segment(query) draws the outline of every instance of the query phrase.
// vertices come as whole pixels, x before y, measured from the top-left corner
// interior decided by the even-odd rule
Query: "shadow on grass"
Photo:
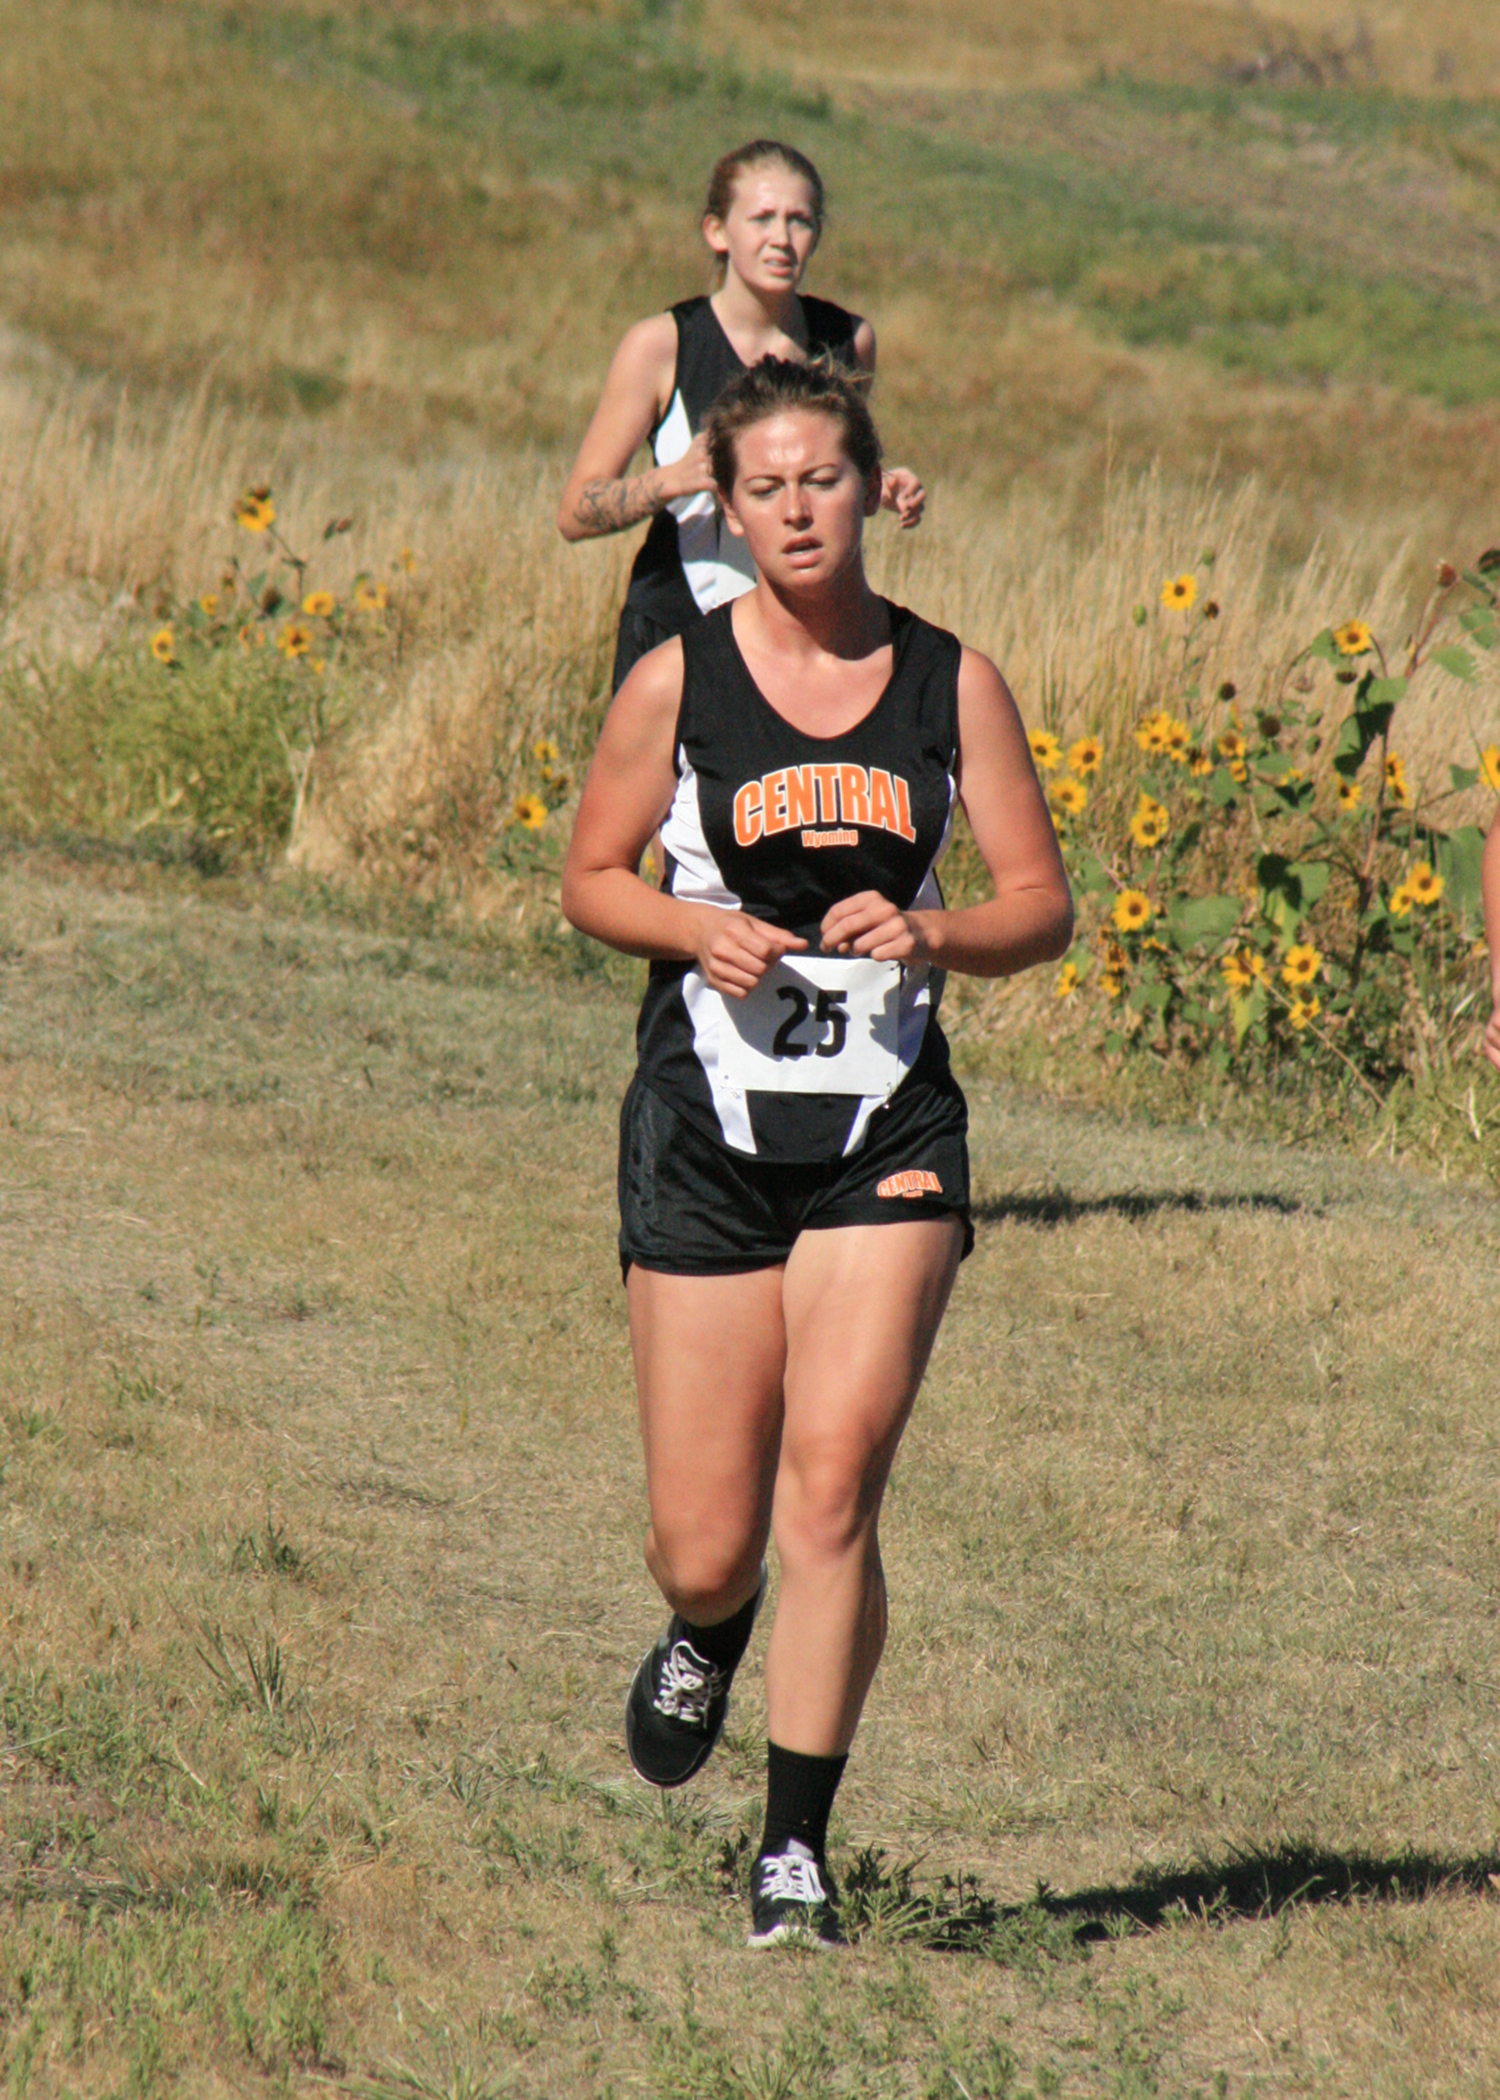
[[[1112,1216],[1138,1222],[1164,1212],[1203,1214],[1231,1211],[1267,1212],[1283,1216],[1298,1214],[1304,1209],[1301,1200],[1263,1191],[1242,1195],[1204,1195],[1194,1191],[1121,1192],[1095,1198],[1076,1198],[1061,1189],[1041,1194],[1008,1196],[986,1199],[974,1204],[971,1212],[976,1225],[1012,1221],[1045,1227],[1068,1225],[1093,1216]]]
[[[1008,1966],[1029,1966],[1042,1959],[1076,1956],[1087,1943],[1196,1919],[1208,1925],[1271,1917],[1304,1906],[1368,1901],[1413,1903],[1443,1892],[1488,1896],[1500,1892],[1500,1852],[1460,1857],[1409,1851],[1393,1857],[1288,1844],[1187,1868],[1148,1870],[1124,1885],[1089,1888],[1065,1896],[1043,1884],[1026,1904],[1001,1904],[982,1894],[976,1879],[945,1876],[935,1893],[916,1888],[911,1865],[888,1870],[878,1850],[862,1852],[846,1879],[846,1917],[855,1934],[898,1939],[937,1951],[981,1953]]]

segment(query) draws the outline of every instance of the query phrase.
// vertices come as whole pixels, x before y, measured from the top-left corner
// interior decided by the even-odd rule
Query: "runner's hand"
[[[910,529],[920,524],[924,513],[926,498],[925,488],[914,472],[901,466],[882,471],[881,506],[895,512],[903,529]]]
[[[783,954],[805,949],[807,942],[742,912],[728,912],[712,906],[702,908],[696,943],[698,966],[713,989],[730,997],[743,998],[757,986],[768,967]]]
[[[916,914],[902,912],[876,891],[861,892],[832,906],[821,923],[821,939],[825,952],[866,956],[879,960],[927,962],[931,956]]]
[[[668,500],[713,490],[715,485],[710,464],[707,432],[700,432],[680,460],[660,470],[660,484]]]

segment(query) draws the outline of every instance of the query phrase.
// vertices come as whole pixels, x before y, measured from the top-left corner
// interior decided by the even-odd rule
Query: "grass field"
[[[69,0],[0,8],[0,1745],[0,2088],[15,2096],[352,2092],[373,2100],[824,2100],[1487,2098],[1500,2086],[1499,1431],[1494,1405],[1495,1202],[1448,1167],[1497,1170],[1490,1093],[1455,1072],[1352,1135],[1328,1105],[1138,1071],[1127,1082],[1058,1037],[1046,985],[951,1002],[973,1107],[979,1230],[888,1503],[894,1630],[833,1829],[856,1940],[847,1960],[751,1959],[740,1945],[764,1754],[757,1643],[727,1738],[701,1785],[664,1807],[629,1780],[618,1730],[625,1682],[659,1615],[638,1554],[644,1504],[613,1230],[613,1141],[637,980],[558,926],[554,885],[570,795],[535,838],[506,821],[545,735],[576,782],[598,719],[626,544],[568,550],[551,529],[556,487],[620,330],[705,281],[694,210],[712,158],[763,129],[795,138],[828,173],[834,216],[810,286],[876,319],[887,442],[933,485],[922,536],[873,541],[881,584],[1001,656],[1032,722],[1116,733],[1177,694],[1177,660],[1133,610],[1210,551],[1217,620],[1200,671],[1254,699],[1329,620],[1363,616],[1398,650],[1432,562],[1500,541],[1500,59],[1489,0],[1033,0],[770,0],[752,12],[720,0]],[[340,649],[317,696],[235,651],[162,669],[149,638],[220,582],[236,495],[265,479],[320,588],[388,578],[395,610]],[[1490,670],[1471,687],[1434,675],[1404,704],[1402,745],[1418,782],[1500,733]]]
[[[630,1782],[617,1729],[623,1686],[658,1611],[637,1555],[643,1506],[612,1224],[612,1126],[630,1052],[629,974],[572,965],[526,979],[486,949],[335,914],[276,890],[33,855],[0,876],[0,1237],[6,1282],[0,1388],[6,1493],[0,1632],[5,1708],[0,1977],[5,2079],[14,2094],[352,2090],[369,2095],[783,2095],[1488,2095],[1500,2074],[1491,2003],[1500,1952],[1493,1293],[1500,1223],[1486,1198],[1383,1165],[1042,1107],[973,1077],[979,1229],[889,1500],[893,1638],[841,1797],[833,1848],[859,1930],[847,1960],[745,1955],[741,1882],[756,1827],[763,1721],[754,1654],[726,1743],[700,1787],[664,1808]]]

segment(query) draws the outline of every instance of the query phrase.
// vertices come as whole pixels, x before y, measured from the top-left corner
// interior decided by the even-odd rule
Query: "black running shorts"
[[[622,1104],[619,1166],[620,1254],[623,1272],[634,1262],[656,1272],[705,1276],[745,1272],[783,1264],[800,1232],[953,1215],[963,1220],[965,1256],[971,1249],[966,1104],[955,1081],[904,1089],[872,1117],[865,1142],[856,1154],[808,1164],[761,1161],[709,1139],[636,1077]]]

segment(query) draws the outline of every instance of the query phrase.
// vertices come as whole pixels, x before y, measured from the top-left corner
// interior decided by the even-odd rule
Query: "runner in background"
[[[580,930],[652,963],[638,1029],[638,1069],[621,1113],[620,1228],[650,1501],[646,1559],[673,1616],[638,1668],[626,1706],[626,1743],[638,1773],[662,1788],[689,1780],[712,1752],[763,1592],[767,1538],[776,1538],[780,1584],[766,1667],[769,1730],[767,1811],[752,1881],[752,1945],[796,1936],[832,1946],[842,1938],[824,1855],[829,1814],[886,1635],[886,1595],[876,1528],[886,1481],[961,1259],[971,1242],[965,1106],[936,1016],[945,970],[1008,975],[1063,953],[1072,931],[1067,879],[1016,706],[993,664],[868,586],[861,531],[883,498],[879,443],[859,385],[825,367],[767,358],[732,381],[710,418],[708,456],[728,529],[752,557],[756,583],[638,662],[613,702],[583,794],[563,881],[563,909]],[[966,909],[947,910],[935,874],[960,799],[995,892]],[[660,889],[636,875],[645,844],[659,826],[667,863]]]
[[[870,322],[797,289],[823,232],[825,191],[816,167],[803,154],[776,141],[756,140],[723,157],[712,172],[702,218],[703,234],[722,277],[713,295],[693,298],[631,327],[620,344],[560,503],[557,523],[571,541],[625,530],[649,518],[652,524],[634,564],[620,623],[613,679],[615,691],[640,655],[751,587],[754,579],[745,543],[727,532],[718,513],[703,434],[707,411],[729,380],[767,355],[788,359],[823,357],[854,372],[874,375],[877,346]],[[909,528],[921,520],[926,494],[914,473],[897,467],[883,475],[882,502]],[[636,453],[649,440],[655,464],[641,474],[627,472]]]

